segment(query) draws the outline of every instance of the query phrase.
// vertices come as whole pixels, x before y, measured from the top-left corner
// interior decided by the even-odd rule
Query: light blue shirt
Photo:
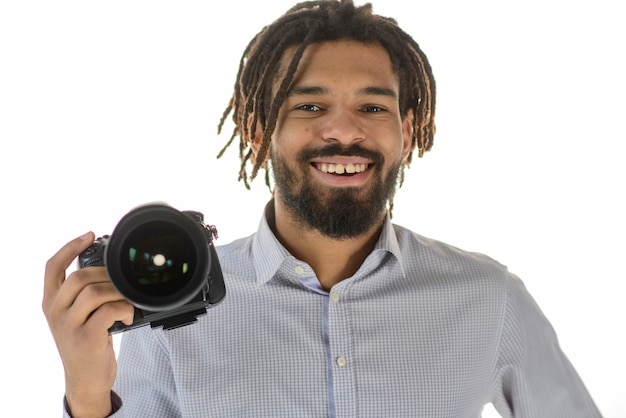
[[[485,404],[491,401],[503,417],[548,418],[597,417],[601,416],[574,369],[559,347],[554,331],[521,282],[502,265],[485,256],[464,251],[424,237],[386,221],[374,250],[355,274],[324,292],[309,265],[293,257],[276,239],[264,215],[256,234],[217,248],[227,287],[226,299],[199,319],[199,323],[170,331],[154,330],[147,326],[123,333],[115,392],[122,401],[115,417],[425,417],[478,417]],[[272,204],[265,211],[272,220]]]

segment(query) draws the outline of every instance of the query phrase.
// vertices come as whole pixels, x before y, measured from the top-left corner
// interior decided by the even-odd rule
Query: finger
[[[65,271],[76,257],[93,243],[95,238],[93,232],[89,232],[72,240],[65,245],[54,255],[46,262],[44,281],[44,300],[55,294],[63,283],[65,279]]]
[[[134,306],[125,300],[120,300],[118,301],[108,302],[100,306],[89,318],[86,324],[87,327],[97,332],[104,331],[108,334],[108,330],[116,321],[120,321],[125,324],[128,325],[132,324],[134,317]]]
[[[78,295],[70,309],[73,325],[78,327],[83,325],[103,306],[108,303],[125,301],[124,297],[118,293],[109,281],[105,283],[95,283],[87,285]]]
[[[103,267],[87,267],[73,272],[67,277],[56,294],[54,300],[54,309],[62,310],[66,310],[76,303],[77,299],[90,285],[103,284],[113,288],[105,268]]]

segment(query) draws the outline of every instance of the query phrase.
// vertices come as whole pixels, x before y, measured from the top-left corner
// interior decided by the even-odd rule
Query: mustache
[[[299,152],[297,156],[297,161],[300,163],[306,163],[315,158],[337,156],[356,156],[366,158],[372,161],[376,165],[381,165],[384,161],[384,156],[378,152],[366,149],[356,144],[347,146],[340,144],[334,143],[318,149],[306,149]]]

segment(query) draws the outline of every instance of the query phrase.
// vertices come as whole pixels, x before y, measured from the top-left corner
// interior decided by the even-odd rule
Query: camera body
[[[150,324],[154,328],[173,329],[196,322],[198,316],[206,314],[207,310],[222,301],[226,292],[221,268],[213,242],[217,237],[217,228],[205,224],[203,214],[195,211],[179,211],[165,204],[147,204],[134,209],[123,217],[110,235],[103,235],[78,256],[78,267],[104,266],[113,285],[135,308],[134,319],[130,326],[117,321],[108,329],[111,334]]]

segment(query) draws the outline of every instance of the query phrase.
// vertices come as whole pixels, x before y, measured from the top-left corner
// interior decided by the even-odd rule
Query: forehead
[[[299,62],[291,86],[302,84],[325,82],[353,82],[361,80],[365,82],[383,85],[388,88],[398,89],[398,81],[393,69],[389,54],[385,48],[376,43],[366,43],[350,40],[315,43],[307,46]],[[277,83],[282,80],[296,52],[297,47],[289,47],[282,56],[280,69],[277,73]]]

